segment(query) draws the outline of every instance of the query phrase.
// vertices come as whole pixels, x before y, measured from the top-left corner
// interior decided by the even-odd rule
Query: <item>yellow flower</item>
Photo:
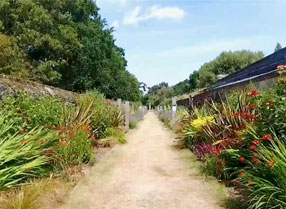
[[[200,117],[196,119],[191,122],[191,126],[196,129],[200,131],[205,126],[209,123],[213,121],[214,117],[213,119],[213,116],[206,116],[204,117]]]

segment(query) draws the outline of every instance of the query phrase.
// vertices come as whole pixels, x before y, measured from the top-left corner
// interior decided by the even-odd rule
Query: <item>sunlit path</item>
[[[186,160],[190,157],[190,152],[178,151],[172,147],[174,136],[162,125],[153,112],[149,112],[145,117],[145,119],[134,132],[130,133],[128,137],[128,144],[117,148],[104,161],[97,164],[88,177],[78,184],[72,193],[67,205],[62,208],[67,209],[139,209],[143,208],[152,209],[214,209],[221,208],[216,204],[221,194],[216,191],[219,187],[216,182],[207,182],[192,169],[192,164]]]

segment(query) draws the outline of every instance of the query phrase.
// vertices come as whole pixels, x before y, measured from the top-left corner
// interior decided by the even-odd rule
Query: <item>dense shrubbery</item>
[[[37,98],[27,94],[18,94],[14,96],[4,96],[0,102],[0,108],[1,112],[0,123],[0,190],[8,188],[24,183],[27,178],[39,177],[47,175],[55,169],[58,171],[62,169],[66,170],[72,166],[80,165],[89,161],[92,155],[92,146],[96,144],[96,140],[107,135],[114,135],[119,138],[119,143],[125,143],[124,134],[117,128],[123,125],[123,115],[121,110],[114,106],[100,94],[97,92],[93,92],[79,96],[77,104],[70,104],[66,103],[61,100],[44,96]]]
[[[221,103],[209,103],[199,108],[195,108],[189,116],[189,119],[181,123],[181,127],[186,144],[197,156],[200,160],[204,162],[204,170],[207,174],[215,176],[223,183],[229,186],[233,186],[242,191],[251,208],[263,209],[272,208],[286,208],[286,200],[285,196],[286,190],[286,151],[285,147],[286,121],[286,88],[284,74],[286,66],[279,66],[278,69],[282,76],[278,79],[277,83],[273,88],[263,92],[255,90],[243,90],[236,92],[229,96],[228,100]]]

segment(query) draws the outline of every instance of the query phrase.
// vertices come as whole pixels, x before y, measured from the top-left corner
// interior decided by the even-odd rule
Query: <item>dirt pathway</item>
[[[186,161],[191,160],[190,151],[180,151],[173,148],[174,135],[163,126],[154,113],[150,112],[145,116],[145,120],[139,124],[139,127],[128,135],[128,144],[115,148],[106,159],[96,165],[88,176],[75,187],[67,204],[61,208],[66,209],[168,209],[217,209],[222,208],[217,205],[218,198],[222,196],[223,188],[214,181],[207,181],[198,174],[196,169],[192,168],[192,163]]]

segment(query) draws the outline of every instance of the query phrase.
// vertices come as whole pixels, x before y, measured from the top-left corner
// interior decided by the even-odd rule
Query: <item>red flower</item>
[[[233,182],[236,184],[239,184],[238,178],[237,180],[236,178]]]
[[[75,137],[75,135],[73,131],[69,134],[70,136],[71,137]]]
[[[252,90],[254,91],[251,91],[250,95],[255,96],[262,94],[258,91],[256,90]]]
[[[54,151],[52,150],[47,150],[45,154],[47,155],[45,156],[51,156],[52,155]]]
[[[239,159],[240,162],[244,162],[245,160],[245,158],[241,156]]]
[[[247,107],[249,108],[247,109],[257,109],[259,108],[255,105],[251,105]]]
[[[245,177],[245,173],[243,171],[240,175],[241,177]]]
[[[263,164],[262,163],[261,161],[256,158],[253,158],[252,161],[253,162],[259,165]]]
[[[56,128],[55,126],[55,130],[61,130],[63,128],[61,126],[57,126]]]
[[[271,101],[270,101],[266,103],[266,105],[271,106],[275,106],[275,103]]]
[[[234,112],[233,117],[235,117],[235,118],[240,116],[240,114],[239,113],[235,113]]]
[[[254,119],[254,115],[252,114],[247,114],[247,119],[250,120]]]
[[[271,138],[271,134],[270,136],[269,134],[264,136],[263,135],[262,140],[267,141],[267,140],[271,140],[272,136]]]
[[[247,116],[246,112],[242,112],[240,113],[241,117],[246,118]]]
[[[260,141],[256,139],[256,140],[253,141],[254,144],[259,145],[260,145],[261,142]]]
[[[258,147],[255,145],[251,145],[250,148],[252,150],[254,150]]]
[[[270,162],[267,164],[271,167],[273,167],[277,164],[274,162]]]

